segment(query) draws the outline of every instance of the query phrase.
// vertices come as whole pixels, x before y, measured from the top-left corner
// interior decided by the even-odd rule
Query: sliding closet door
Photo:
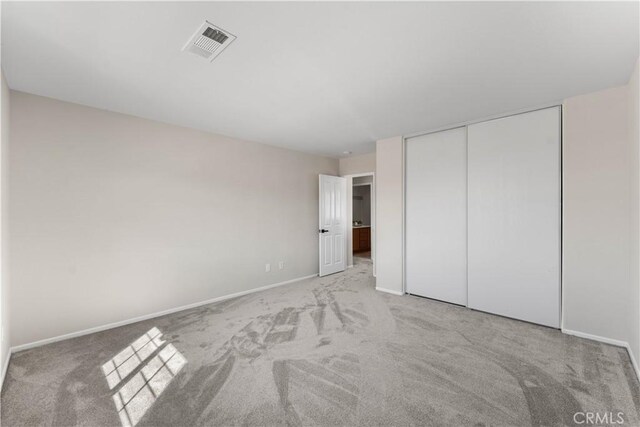
[[[408,293],[419,295],[463,305],[467,304],[466,247],[466,205],[467,201],[466,188],[467,183],[466,160],[466,128],[459,128],[413,138],[406,140],[406,284]]]
[[[555,107],[468,126],[468,307],[558,328],[560,324],[560,148],[561,128],[559,107]]]

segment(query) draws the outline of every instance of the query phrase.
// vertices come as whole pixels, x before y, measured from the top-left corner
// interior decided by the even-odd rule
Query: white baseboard
[[[378,291],[379,291],[392,294],[401,296],[405,294],[404,293],[400,291],[397,291],[379,287],[374,288]]]
[[[640,368],[636,359],[632,351],[628,342],[617,340],[595,335],[572,330],[562,328],[562,332],[568,335],[576,336],[582,338],[588,339],[612,345],[625,348],[628,353],[633,367],[636,375],[640,382]]]
[[[564,334],[575,336],[609,344],[620,347],[628,348],[628,343],[620,340],[617,340],[595,335],[581,332],[567,329],[563,328],[562,331]]]
[[[11,348],[10,348],[6,355],[7,357],[2,367],[2,371],[0,375],[0,391],[2,391],[2,389],[8,368],[11,357],[12,352]]]
[[[11,347],[10,353],[14,353],[25,350],[60,341],[106,330],[162,316],[189,309],[245,295],[262,291],[316,277],[318,274],[314,274],[265,286],[209,299],[202,301],[153,313],[129,319],[66,334],[40,340],[33,342]]]
[[[640,382],[640,367],[628,343],[627,342],[626,348],[630,358],[635,371],[637,377]]]

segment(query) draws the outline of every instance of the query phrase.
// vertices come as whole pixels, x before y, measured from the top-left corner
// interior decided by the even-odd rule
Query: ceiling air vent
[[[199,28],[182,49],[184,51],[188,51],[211,61],[216,57],[230,44],[236,39],[236,36],[214,25],[207,21]]]

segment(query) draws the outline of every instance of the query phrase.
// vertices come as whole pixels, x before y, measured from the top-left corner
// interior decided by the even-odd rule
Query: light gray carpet
[[[248,425],[572,425],[574,412],[624,413],[625,425],[640,425],[640,389],[624,349],[564,335],[554,330],[407,295],[402,297],[375,292],[370,262],[356,259],[357,265],[346,272],[323,278],[317,278],[111,330],[14,354],[2,393],[2,425],[137,425],[141,426]]]

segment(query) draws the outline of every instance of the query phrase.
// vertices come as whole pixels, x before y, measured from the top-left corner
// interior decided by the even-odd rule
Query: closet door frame
[[[559,149],[560,153],[559,164],[560,162],[559,203],[560,217],[559,228],[560,262],[559,267],[560,283],[560,331],[564,326],[564,271],[563,266],[564,262],[563,243],[563,224],[564,220],[563,201],[563,193],[564,175],[563,171],[564,135],[564,117],[563,104],[554,102],[541,104],[527,108],[514,110],[510,112],[486,116],[484,118],[454,123],[449,125],[439,127],[426,131],[417,132],[409,134],[403,135],[402,154],[402,196],[403,200],[402,205],[402,278],[402,293],[407,294],[406,273],[406,183],[407,178],[406,173],[406,144],[408,139],[415,137],[468,126],[474,124],[528,113],[540,110],[554,107],[558,107],[560,111],[560,145]]]

